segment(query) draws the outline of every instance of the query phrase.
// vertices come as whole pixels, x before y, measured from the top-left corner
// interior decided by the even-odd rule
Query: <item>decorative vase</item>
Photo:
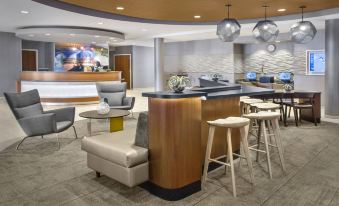
[[[110,106],[105,102],[100,102],[97,107],[97,113],[101,115],[104,115],[109,113],[110,111]]]
[[[286,92],[289,92],[293,90],[294,88],[293,84],[284,84],[283,87]]]
[[[190,79],[188,77],[184,76],[178,76],[176,75],[169,78],[168,85],[171,90],[176,93],[182,93],[184,91],[185,87],[189,86],[191,83]]]
[[[212,80],[217,82],[218,80],[222,78],[222,75],[218,73],[216,73],[212,75]]]

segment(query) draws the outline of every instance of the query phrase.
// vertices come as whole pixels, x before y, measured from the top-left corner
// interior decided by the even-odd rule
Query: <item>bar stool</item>
[[[249,147],[249,150],[252,150],[257,152],[257,162],[259,159],[259,152],[264,153],[266,153],[267,159],[268,168],[270,179],[272,179],[272,174],[270,158],[270,154],[269,147],[272,147],[277,148],[282,168],[284,172],[286,171],[285,166],[285,164],[283,154],[283,146],[280,137],[280,130],[278,122],[278,117],[279,119],[280,114],[276,112],[260,112],[256,113],[250,113],[243,116],[250,119],[250,123],[251,125],[253,121],[258,121],[259,125],[257,140],[257,144]],[[275,139],[275,145],[271,144],[273,143],[268,143],[267,137],[272,135]],[[266,124],[269,128],[271,124],[272,126],[272,134],[267,134],[266,128]],[[260,150],[260,144],[264,144],[265,146],[265,150]],[[265,142],[260,142],[261,136],[261,132],[263,133],[264,141]],[[258,148],[253,148],[256,147]]]
[[[242,99],[240,100],[241,104],[242,114],[246,114],[250,113],[251,104],[259,103],[263,103],[263,100],[259,99],[250,98],[248,99]]]
[[[202,180],[202,185],[204,185],[206,181],[209,163],[214,162],[225,166],[226,169],[228,165],[231,169],[232,182],[233,192],[233,196],[236,197],[235,177],[234,170],[233,155],[237,156],[237,157],[246,159],[248,164],[251,181],[252,185],[254,181],[253,168],[249,152],[249,146],[247,140],[248,131],[249,127],[250,120],[246,118],[238,117],[229,117],[225,119],[220,119],[213,121],[208,121],[209,127],[209,133],[207,146],[205,160],[203,175]],[[211,158],[211,154],[214,136],[215,131],[216,127],[223,127],[227,128],[227,150],[228,156],[224,155],[215,158]],[[233,153],[232,147],[231,132],[232,129],[239,129],[240,131],[241,147],[243,152],[245,156],[240,155]],[[227,158],[226,162],[220,161],[220,158]]]
[[[265,111],[277,112],[275,111],[278,110],[280,111],[280,120],[283,120],[283,117],[284,113],[282,105],[274,103],[255,103],[250,105],[253,107],[254,107],[256,112]]]

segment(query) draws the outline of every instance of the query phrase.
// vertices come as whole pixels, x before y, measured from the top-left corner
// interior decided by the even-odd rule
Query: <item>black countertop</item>
[[[242,86],[242,89],[213,92],[206,92],[185,90],[183,93],[175,93],[171,91],[150,92],[142,93],[143,98],[144,97],[159,98],[170,99],[187,98],[194,97],[206,97],[206,99],[211,99],[224,98],[242,96],[247,96],[258,95],[274,93],[274,90],[270,89],[256,87],[248,86]]]

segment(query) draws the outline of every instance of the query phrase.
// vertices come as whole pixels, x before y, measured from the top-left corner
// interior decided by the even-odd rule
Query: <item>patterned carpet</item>
[[[265,159],[263,155],[259,163],[255,162],[255,186],[250,185],[245,160],[240,170],[236,169],[236,182],[238,198],[232,198],[230,173],[225,177],[222,170],[215,170],[209,174],[210,178],[206,186],[202,191],[176,202],[169,202],[156,197],[139,187],[129,188],[106,177],[96,178],[95,173],[86,167],[86,153],[80,150],[81,138],[75,140],[72,128],[59,135],[62,149],[58,150],[56,139],[53,135],[48,136],[43,139],[39,137],[27,139],[19,150],[15,150],[15,144],[0,153],[0,205],[121,205],[233,205],[285,205],[339,205],[339,181],[338,177],[339,171],[339,125],[324,122],[317,127],[312,124],[303,123],[301,127],[297,128],[291,123],[289,127],[283,127],[282,132],[287,168],[286,175],[281,171],[277,154],[273,152],[272,160],[273,172],[273,181],[268,178]],[[86,120],[75,122],[79,137],[87,134]],[[125,118],[125,131],[134,132],[137,119]],[[93,123],[94,132],[107,130],[109,125],[104,121]]]

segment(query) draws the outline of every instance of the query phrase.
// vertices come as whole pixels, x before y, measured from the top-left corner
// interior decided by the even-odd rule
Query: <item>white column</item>
[[[165,90],[164,73],[164,39],[162,38],[155,38],[154,41],[154,52],[155,78],[155,90],[157,91],[161,91]]]
[[[325,115],[330,118],[339,118],[339,92],[338,94],[339,88],[339,60],[338,56],[339,52],[339,19],[332,19],[330,20],[326,20],[325,27],[325,41],[326,63],[325,86],[326,93],[325,94]]]

